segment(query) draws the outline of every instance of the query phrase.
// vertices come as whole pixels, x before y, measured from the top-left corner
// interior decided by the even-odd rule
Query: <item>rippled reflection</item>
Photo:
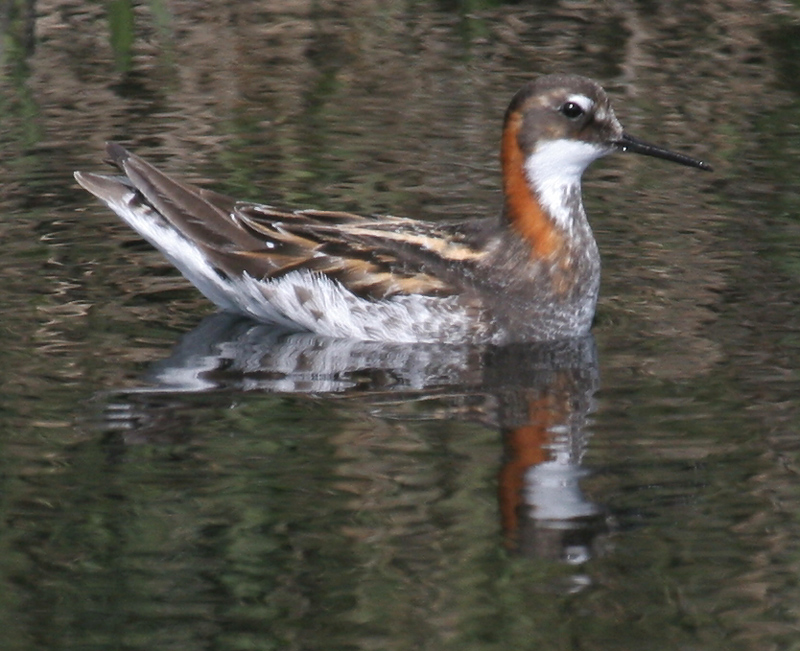
[[[800,489],[798,485],[800,310],[798,10],[794,3],[692,2],[663,3],[301,2],[11,0],[0,7],[0,218],[3,389],[0,398],[0,647],[14,649],[358,648],[363,649],[790,649],[796,642]],[[628,157],[609,157],[590,171],[585,186],[586,207],[603,255],[603,285],[596,327],[602,387],[588,345],[572,352],[351,348],[214,321],[190,332],[209,307],[131,233],[73,184],[72,170],[98,168],[104,140],[118,139],[187,180],[237,196],[294,208],[317,207],[435,219],[497,214],[497,139],[503,112],[512,93],[535,74],[559,70],[601,79],[629,131],[709,159],[717,172],[699,177]]]
[[[581,493],[580,480],[588,471],[580,465],[589,437],[587,421],[598,382],[596,349],[592,337],[549,344],[514,345],[505,348],[433,345],[395,345],[323,338],[309,333],[293,333],[223,313],[205,319],[195,330],[183,337],[171,357],[154,365],[147,376],[150,386],[118,394],[106,410],[106,426],[121,432],[132,441],[165,440],[170,432],[181,432],[180,423],[174,420],[170,402],[162,399],[171,394],[212,392],[265,391],[286,394],[333,394],[338,400],[357,400],[358,410],[379,410],[384,418],[410,401],[419,407],[415,419],[476,420],[499,431],[506,451],[499,472],[498,498],[503,534],[509,545],[525,553],[582,564],[594,554],[595,537],[607,529],[604,511]]]

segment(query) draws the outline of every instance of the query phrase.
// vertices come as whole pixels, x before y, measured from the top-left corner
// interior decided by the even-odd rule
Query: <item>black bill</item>
[[[697,168],[708,171],[712,171],[712,167],[708,164],[704,162],[686,155],[670,151],[635,138],[624,133],[621,138],[615,144],[620,151],[637,153],[675,162],[680,164]]]

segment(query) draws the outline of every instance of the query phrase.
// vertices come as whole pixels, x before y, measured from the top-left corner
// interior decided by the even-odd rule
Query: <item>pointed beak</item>
[[[653,145],[623,133],[622,137],[614,143],[615,147],[620,151],[627,152],[631,152],[655,157],[708,171],[712,171],[712,167],[708,164],[700,160]]]

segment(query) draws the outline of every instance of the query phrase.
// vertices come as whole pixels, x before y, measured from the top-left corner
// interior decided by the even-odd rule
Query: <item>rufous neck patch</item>
[[[553,257],[563,244],[563,238],[556,228],[552,220],[539,203],[527,177],[524,166],[525,156],[519,144],[518,138],[523,119],[521,111],[516,111],[507,118],[502,138],[501,151],[501,159],[506,216],[512,227],[530,244],[532,257],[545,259]]]

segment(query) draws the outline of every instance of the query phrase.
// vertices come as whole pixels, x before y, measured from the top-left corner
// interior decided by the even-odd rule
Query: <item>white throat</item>
[[[600,145],[574,140],[560,139],[541,142],[525,162],[525,170],[528,180],[535,190],[542,206],[561,228],[570,232],[576,210],[583,216],[580,187],[582,174],[593,161],[609,153],[609,149]]]

